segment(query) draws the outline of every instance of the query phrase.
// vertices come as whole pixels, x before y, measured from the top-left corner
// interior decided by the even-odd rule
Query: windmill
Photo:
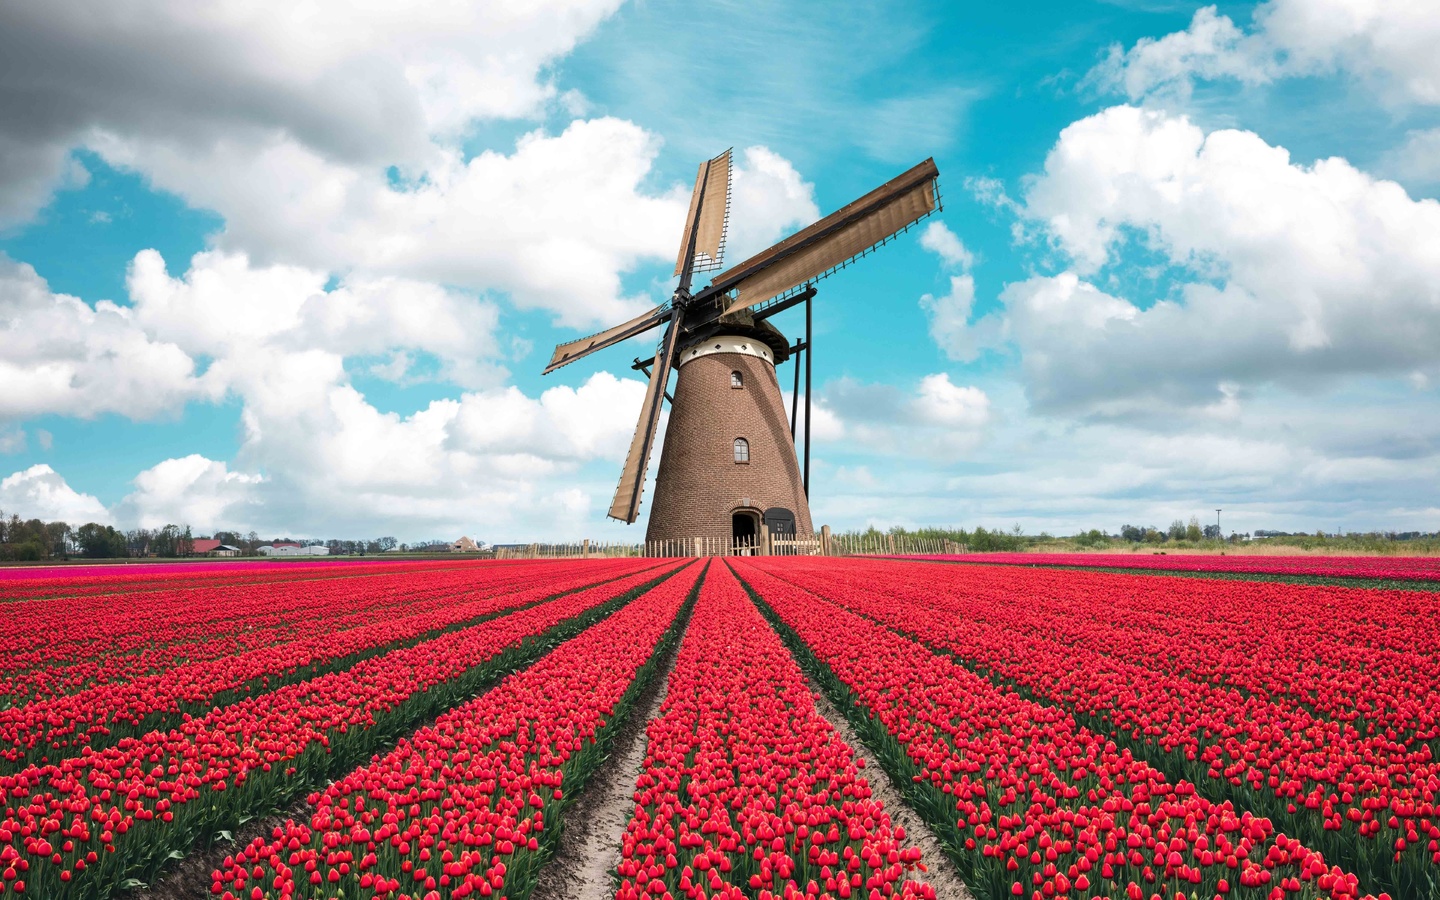
[[[653,359],[633,362],[649,379],[638,422],[608,516],[632,524],[638,516],[646,471],[664,400],[671,401],[671,414],[657,476],[646,541],[701,538],[753,540],[765,525],[772,535],[813,531],[809,510],[811,306],[816,282],[874,250],[940,208],[937,166],[930,158],[788,238],[713,277],[708,286],[692,292],[694,274],[721,270],[729,216],[731,154],[729,150],[700,165],[673,273],[679,280],[671,300],[637,317],[593,335],[557,346],[544,374],[657,327],[664,329]],[[767,319],[804,302],[806,338],[793,346]],[[805,362],[803,474],[797,457],[795,429],[801,352]],[[791,408],[787,423],[775,367],[796,356]],[[666,391],[672,369],[678,370],[674,394]]]

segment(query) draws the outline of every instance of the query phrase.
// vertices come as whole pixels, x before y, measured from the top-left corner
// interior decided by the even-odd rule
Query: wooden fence
[[[823,555],[824,535],[781,535],[773,536],[762,534],[759,538],[731,539],[700,538],[647,542],[645,556],[660,557],[768,556],[773,555]]]
[[[833,534],[830,538],[832,555],[930,555],[968,553],[967,545],[939,538],[928,538],[882,533]]]
[[[634,543],[593,541],[588,540],[570,543],[535,543],[523,545],[504,545],[493,549],[495,559],[543,559],[645,557],[644,544]]]

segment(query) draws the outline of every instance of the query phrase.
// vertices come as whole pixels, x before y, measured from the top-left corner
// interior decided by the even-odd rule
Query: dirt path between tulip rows
[[[614,875],[620,862],[623,836],[634,811],[634,794],[637,777],[643,766],[648,746],[647,724],[656,717],[668,691],[668,683],[689,623],[676,638],[615,739],[609,758],[593,776],[582,794],[564,816],[564,830],[554,856],[543,866],[532,897],[548,900],[607,900],[614,895]]]
[[[870,786],[873,795],[881,801],[892,822],[904,828],[907,842],[919,847],[928,872],[914,871],[907,877],[933,886],[939,900],[974,900],[973,896],[932,831],[908,804],[873,756],[854,732],[850,725],[814,682],[806,679],[818,713],[828,720],[859,759],[864,759],[863,774]]]

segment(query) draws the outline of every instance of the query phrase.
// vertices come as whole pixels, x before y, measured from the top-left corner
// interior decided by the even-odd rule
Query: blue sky
[[[642,340],[541,377],[551,347],[668,297],[670,263],[696,161],[734,146],[738,164],[730,259],[739,260],[928,156],[940,165],[945,211],[928,224],[820,285],[816,308],[814,517],[835,527],[980,524],[1060,533],[1226,513],[1227,529],[1440,528],[1440,202],[1440,13],[1424,4],[1283,0],[1212,7],[1148,0],[1012,5],[933,3],[803,5],[587,0],[363,12],[322,2],[304,19],[282,4],[196,13],[170,0],[146,0],[129,13],[69,2],[0,8],[0,371],[0,510],[69,520],[256,530],[265,535],[626,539],[642,532],[604,519],[643,387],[626,363],[649,349]]]

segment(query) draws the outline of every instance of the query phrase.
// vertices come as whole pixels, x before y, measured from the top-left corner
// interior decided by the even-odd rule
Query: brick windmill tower
[[[588,337],[557,346],[545,374],[590,354],[661,326],[665,328],[653,360],[636,360],[634,367],[649,375],[647,391],[609,516],[631,524],[637,519],[645,475],[664,400],[671,401],[671,413],[656,480],[656,490],[646,541],[704,539],[753,541],[764,524],[772,535],[814,532],[809,508],[811,300],[817,292],[812,284],[865,255],[939,208],[938,170],[931,158],[779,243],[714,277],[707,287],[691,292],[694,273],[720,270],[729,216],[731,155],[728,151],[700,165],[674,272],[680,281],[671,299],[647,313]],[[767,319],[802,302],[806,305],[806,338],[793,346]],[[795,429],[800,357],[806,362],[802,468],[796,450]],[[796,358],[791,410],[787,422],[775,366]],[[678,373],[673,396],[667,389],[672,369]]]

